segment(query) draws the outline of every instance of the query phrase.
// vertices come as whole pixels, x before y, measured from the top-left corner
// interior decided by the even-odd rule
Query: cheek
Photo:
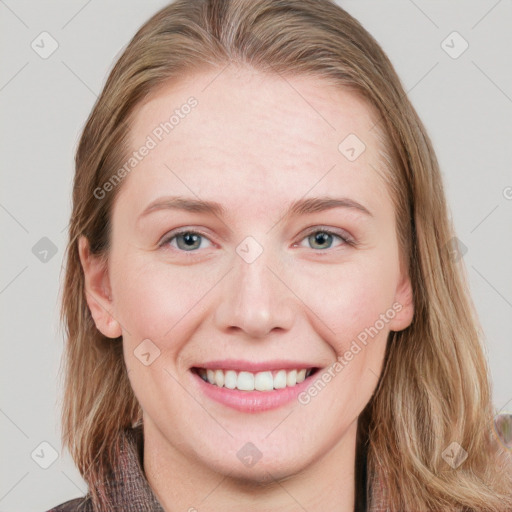
[[[193,318],[201,312],[206,300],[207,294],[215,285],[217,278],[211,274],[190,266],[178,267],[150,261],[146,255],[132,257],[121,262],[115,279],[112,283],[116,298],[115,305],[115,312],[128,334],[123,336],[133,344],[140,343],[141,339],[149,338],[160,347],[174,347],[177,351],[180,344],[175,342],[184,338],[192,328]]]
[[[316,275],[314,280],[307,279],[309,283],[318,283],[308,287],[307,304],[317,315],[310,314],[309,318],[315,329],[330,347],[334,366],[330,367],[331,376],[335,376],[331,392],[338,396],[340,407],[357,414],[372,394],[382,367],[391,321],[395,314],[392,305],[394,301],[398,267],[391,250],[387,255],[383,251],[378,257],[369,254],[338,266],[333,266],[323,275]],[[305,298],[307,289],[303,293]]]
[[[337,309],[331,312],[333,319],[333,330],[336,334],[328,339],[336,354],[336,358],[342,361],[343,366],[348,365],[344,372],[346,377],[365,374],[368,368],[373,368],[376,373],[380,366],[380,362],[384,354],[386,341],[389,330],[388,325],[379,318],[389,309],[389,303],[383,298],[382,291],[372,281],[366,282],[359,281],[356,285],[347,285],[345,289],[346,293],[335,302]]]
[[[344,265],[333,266],[323,275],[309,276],[303,281],[305,285],[301,296],[307,297],[306,303],[328,327],[326,335],[342,346],[355,337],[366,328],[374,325],[377,320],[391,308],[395,292],[395,271],[393,267],[393,262],[388,262],[383,258],[367,258]]]
[[[178,308],[176,288],[166,281],[165,275],[157,274],[151,271],[144,270],[136,265],[127,264],[120,275],[117,283],[113,285],[117,291],[116,310],[123,321],[127,331],[131,333],[138,333],[152,339],[158,337],[164,328],[170,329]],[[172,304],[173,300],[177,303]]]

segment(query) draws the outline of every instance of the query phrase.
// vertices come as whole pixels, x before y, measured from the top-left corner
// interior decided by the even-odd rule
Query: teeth
[[[287,372],[286,379],[287,386],[290,387],[296,385],[296,382],[297,370],[292,370],[291,372]]]
[[[244,371],[237,372],[232,370],[224,371],[220,369],[206,369],[199,368],[198,373],[203,379],[213,385],[230,389],[237,389],[243,391],[271,391],[275,389],[282,389],[286,387],[291,387],[302,382],[312,373],[312,369],[291,370],[266,371],[255,373]]]
[[[225,372],[225,379],[224,386],[227,388],[231,389],[235,389],[237,385],[237,375],[235,371],[230,371]],[[215,383],[211,382],[209,383],[213,384]],[[223,370],[219,370],[217,371],[221,371]]]
[[[296,381],[297,384],[302,382],[305,380],[306,376],[306,371],[305,369],[301,369],[301,370],[297,372]]]
[[[273,390],[273,384],[274,386],[272,374],[269,370],[265,372],[260,372],[255,375],[253,380],[254,384],[254,389],[260,391],[269,391]],[[242,372],[239,375],[239,381],[242,374]],[[239,386],[238,387],[239,389],[243,389]]]
[[[223,387],[225,379],[224,372],[223,372],[220,370],[216,370],[215,373],[215,384],[220,387]]]
[[[273,379],[273,385],[274,389],[281,389],[286,387],[287,383],[287,374],[286,370],[280,370]]]

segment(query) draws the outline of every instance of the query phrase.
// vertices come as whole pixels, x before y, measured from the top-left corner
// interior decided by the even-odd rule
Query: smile
[[[193,371],[205,381],[212,385],[222,388],[243,391],[271,391],[290,387],[294,387],[302,382],[316,371],[316,368],[307,368],[287,370],[285,369],[255,372],[217,369],[193,368]]]

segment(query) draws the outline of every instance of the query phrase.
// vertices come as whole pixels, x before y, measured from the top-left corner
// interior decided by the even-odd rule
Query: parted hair
[[[512,511],[510,454],[493,435],[493,409],[490,378],[477,316],[470,296],[463,259],[453,257],[454,231],[433,146],[388,57],[362,25],[332,0],[177,0],[156,13],[138,30],[113,67],[85,125],[76,152],[72,204],[60,316],[64,330],[62,428],[63,441],[86,483],[98,510],[109,510],[105,487],[119,456],[120,431],[142,421],[142,412],[129,381],[123,357],[122,338],[108,339],[97,329],[87,304],[84,276],[78,249],[79,236],[88,237],[91,253],[108,262],[112,207],[122,183],[100,200],[94,193],[123,165],[129,153],[129,129],[138,105],[161,85],[178,80],[190,72],[223,68],[230,64],[246,66],[263,72],[319,78],[362,97],[377,116],[375,131],[379,138],[386,179],[394,204],[399,245],[412,282],[415,314],[409,328],[389,334],[383,370],[374,393],[359,419],[360,439],[368,439],[368,480],[384,487],[383,506],[391,511]],[[454,441],[467,452],[467,459],[455,469],[448,464],[442,454]]]

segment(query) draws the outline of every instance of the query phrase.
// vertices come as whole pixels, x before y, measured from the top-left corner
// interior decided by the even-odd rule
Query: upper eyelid
[[[339,230],[339,228],[330,228],[326,226],[316,225],[305,229],[299,241],[301,241],[312,234],[318,232],[326,232],[340,238],[345,243],[351,243],[355,244],[355,241],[351,235],[344,230]],[[168,243],[176,237],[188,233],[197,234],[208,239],[211,243],[215,244],[206,233],[194,228],[176,228],[176,231],[172,231],[168,234],[164,235],[158,245],[161,246]],[[179,251],[182,252],[197,252],[195,251]]]
[[[338,236],[343,239],[353,240],[353,238],[347,231],[340,228],[332,228],[325,226],[320,225],[318,226],[313,226],[305,230],[303,237],[309,236],[311,234],[317,232],[326,232],[333,235]]]
[[[354,238],[348,233],[344,230],[341,230],[341,233],[335,229],[319,226],[315,226],[307,230],[302,236],[299,242],[301,242],[308,237],[313,234],[317,232],[324,232],[337,237],[342,241],[342,245],[356,245]],[[334,248],[329,248],[326,250],[332,249],[336,249]],[[327,252],[319,250],[318,252]]]
[[[203,237],[208,239],[212,244],[213,242],[206,233],[196,229],[181,228],[177,228],[176,232],[174,230],[167,234],[162,237],[160,242],[158,242],[158,245],[162,245],[168,242],[178,236],[187,233],[197,234]]]

